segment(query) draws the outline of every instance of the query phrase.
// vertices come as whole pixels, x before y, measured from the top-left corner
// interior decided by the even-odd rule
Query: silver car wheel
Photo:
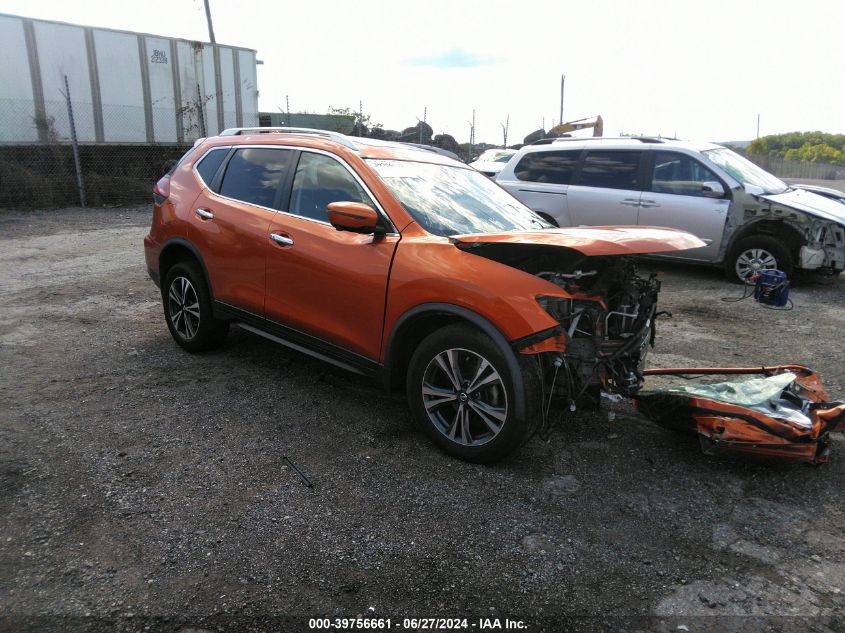
[[[168,313],[172,324],[177,333],[186,340],[192,339],[198,331],[200,322],[200,308],[196,291],[188,277],[178,276],[172,280],[168,293]]]
[[[490,442],[501,432],[508,415],[507,395],[503,379],[490,362],[475,352],[461,348],[452,348],[439,353],[428,363],[422,379],[422,399],[429,419],[436,429],[450,440],[464,446],[479,446]]]
[[[749,279],[753,276],[764,270],[773,270],[777,269],[777,261],[774,255],[765,249],[759,248],[752,248],[744,251],[737,257],[735,268],[738,277],[746,283],[749,283]]]

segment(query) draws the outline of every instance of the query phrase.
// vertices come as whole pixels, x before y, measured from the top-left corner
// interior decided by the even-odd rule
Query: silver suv
[[[746,282],[762,269],[780,269],[790,275],[795,269],[818,270],[834,275],[845,269],[845,206],[811,192],[795,189],[729,149],[715,144],[701,144],[653,138],[597,138],[593,139],[548,139],[522,148],[496,177],[497,182],[535,212],[559,226],[595,225],[641,225],[670,227],[689,231],[703,240],[707,246],[660,257],[724,266],[729,278]]]

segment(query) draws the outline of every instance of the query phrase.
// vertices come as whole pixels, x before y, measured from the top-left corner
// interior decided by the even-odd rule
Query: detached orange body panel
[[[634,400],[636,406],[645,416],[662,426],[672,429],[696,433],[706,454],[744,457],[783,462],[824,463],[828,458],[828,437],[830,432],[845,429],[845,403],[831,403],[817,374],[804,366],[793,365],[761,368],[712,368],[654,369],[643,372],[645,376],[666,375],[680,376],[703,375],[776,375],[791,371],[796,377],[789,387],[790,397],[807,422],[803,424],[756,406],[743,406],[711,398],[668,391],[641,392]]]

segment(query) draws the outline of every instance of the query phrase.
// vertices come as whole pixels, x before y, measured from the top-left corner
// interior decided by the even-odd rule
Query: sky
[[[587,1],[363,0],[210,0],[217,43],[255,48],[264,64],[258,67],[259,110],[278,111],[289,97],[291,111],[327,112],[328,107],[357,109],[361,101],[364,113],[388,129],[404,129],[425,117],[436,133],[450,133],[460,141],[467,141],[474,109],[477,142],[503,143],[502,124],[509,115],[509,145],[545,124],[546,130],[559,120],[561,75],[565,75],[563,121],[602,115],[607,136],[636,133],[713,141],[747,140],[756,137],[759,114],[761,135],[795,131],[845,132],[845,1],[804,0],[800,2],[732,0],[591,0]],[[207,41],[208,32],[202,0],[141,1],[47,0],[0,0],[2,13]]]

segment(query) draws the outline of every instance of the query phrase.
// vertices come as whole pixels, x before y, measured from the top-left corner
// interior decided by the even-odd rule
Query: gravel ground
[[[179,350],[166,330],[156,289],[146,276],[141,241],[151,220],[148,209],[70,210],[0,214],[0,561],[0,630],[123,630],[127,631],[308,630],[310,617],[390,617],[400,631],[403,618],[466,617],[468,630],[482,630],[483,618],[520,620],[530,630],[845,631],[844,440],[834,437],[831,462],[820,467],[775,467],[713,459],[701,454],[696,440],[661,430],[620,405],[613,422],[604,414],[584,414],[545,443],[535,438],[511,461],[490,467],[461,463],[438,452],[412,425],[402,397],[237,329],[220,350],[196,357]],[[797,287],[793,312],[768,311],[750,302],[724,303],[718,298],[742,293],[714,270],[666,266],[661,305],[675,316],[662,324],[650,362],[653,366],[806,363],[818,369],[834,398],[845,398],[842,344],[845,325],[845,279]],[[294,464],[314,485],[309,488],[289,464]]]

